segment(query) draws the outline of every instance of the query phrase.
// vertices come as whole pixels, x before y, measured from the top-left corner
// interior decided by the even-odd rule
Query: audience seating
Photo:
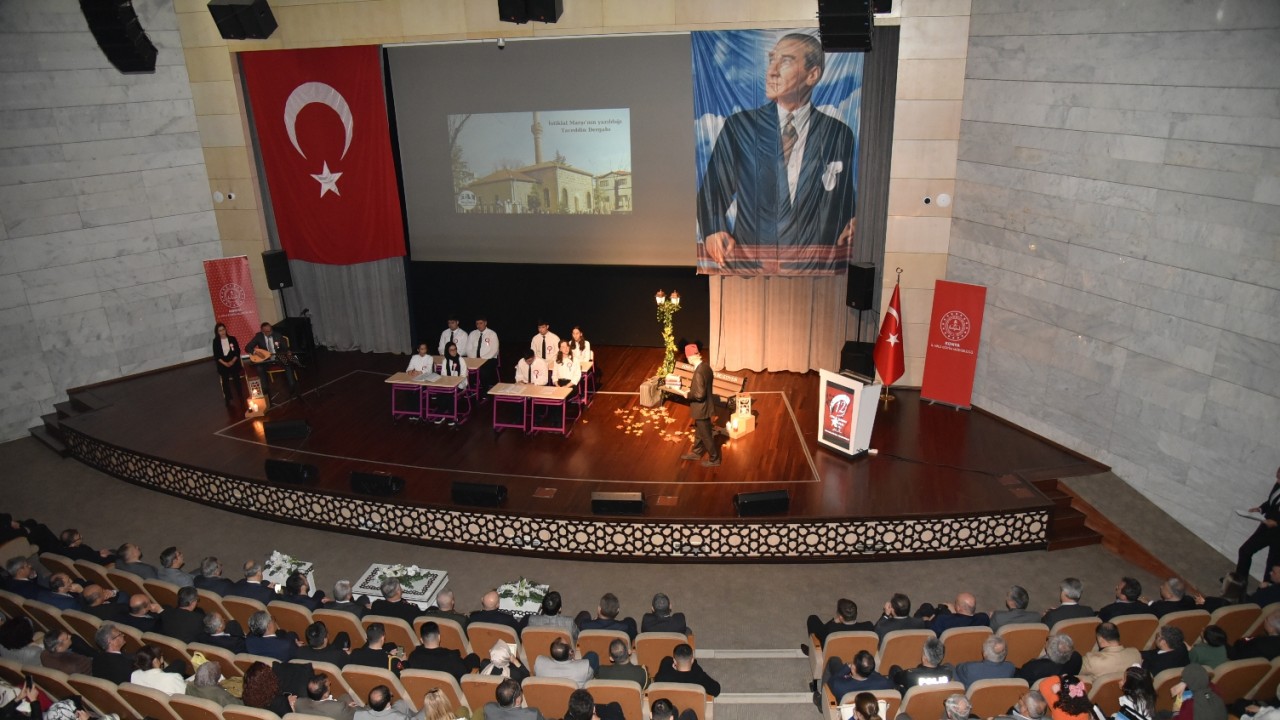
[[[437,689],[444,693],[452,707],[456,709],[463,708],[471,709],[458,683],[452,675],[446,672],[412,669],[405,669],[400,676],[400,680],[409,696],[420,706],[425,695],[433,689]]]
[[[1181,681],[1182,668],[1171,668],[1160,672],[1154,678],[1153,685],[1155,689],[1157,711],[1164,711],[1173,712],[1173,699],[1170,693],[1173,686]]]
[[[1119,700],[1122,694],[1121,687],[1124,677],[1124,673],[1120,672],[1097,676],[1089,692],[1089,698],[1109,717],[1119,711]]]
[[[75,674],[70,677],[69,681],[79,694],[101,714],[117,714],[123,720],[138,720],[139,716],[137,712],[118,691],[117,685],[106,680],[79,674]]]
[[[207,613],[217,612],[227,621],[234,619],[229,613],[223,605],[221,596],[210,590],[197,588],[197,607]]]
[[[1050,635],[1063,634],[1071,637],[1076,651],[1083,655],[1090,651],[1096,644],[1096,630],[1101,621],[1096,617],[1087,617],[1062,620],[1056,623],[1050,630]]]
[[[1011,707],[1029,690],[1028,682],[1019,678],[1006,678],[1004,679],[985,679],[974,682],[966,692],[972,706],[971,714],[981,718],[988,718],[1004,714]]]
[[[1115,618],[1111,621],[1116,627],[1120,636],[1120,643],[1124,646],[1141,650],[1147,648],[1152,636],[1159,624],[1159,620],[1154,614],[1144,613],[1143,614],[1123,615]],[[1076,648],[1083,655],[1085,651],[1077,643]]]
[[[222,707],[213,701],[186,695],[174,695],[169,698],[170,706],[185,720],[223,720]]]
[[[576,682],[565,678],[554,678],[531,676],[522,683],[522,689],[525,701],[530,708],[537,708],[546,718],[556,718],[563,717],[568,708],[569,697],[578,687]]]
[[[561,628],[547,627],[527,627],[520,633],[520,649],[523,663],[530,672],[534,673],[535,659],[540,656],[550,656],[550,647],[557,638],[563,639],[567,643],[572,644],[570,634]],[[607,655],[601,657],[601,665],[607,664],[609,660]],[[485,648],[486,654],[492,648]]]
[[[240,705],[234,705],[223,708],[223,720],[280,720],[276,714],[268,710]]]
[[[325,623],[330,640],[342,632],[347,632],[352,648],[358,648],[363,646],[367,640],[365,630],[359,619],[354,615],[347,612],[320,608],[311,613],[312,620]]]
[[[331,695],[339,698],[345,695],[349,695],[363,703],[367,699],[358,697],[342,675],[342,671],[334,664],[325,662],[300,659],[293,659],[290,663],[311,665],[313,672],[326,677]]]
[[[355,665],[348,665],[342,669],[342,675],[357,698],[367,698],[371,690],[378,685],[385,685],[392,690],[393,700],[404,699],[416,710],[420,710],[421,698],[410,697],[405,687],[395,675],[387,669]]]
[[[1027,662],[1040,656],[1044,649],[1050,629],[1042,623],[1015,623],[1002,626],[996,634],[1005,640],[1008,648],[1007,660],[1019,668]]]
[[[73,566],[76,571],[76,576],[91,584],[96,584],[108,590],[115,589],[115,587],[107,573],[107,569],[100,565],[87,561],[81,560],[73,561]]]
[[[441,641],[441,647],[457,650],[464,657],[476,651],[483,658],[487,658],[492,646],[475,651],[460,623],[450,618],[432,617],[427,616],[417,618],[414,623],[414,632],[420,639],[422,625],[429,621],[435,621],[440,629]]]
[[[24,681],[24,674],[23,667],[16,661],[8,659],[0,658],[0,679],[15,687],[21,687]]]
[[[876,659],[876,668],[883,673],[894,665],[906,668],[912,668],[919,665],[924,644],[929,638],[936,637],[932,630],[919,629],[921,630],[897,630],[889,632],[885,635]],[[843,658],[846,662],[850,662],[853,658]]]
[[[145,644],[142,631],[132,626],[126,625],[122,623],[115,623],[115,627],[124,635],[124,644],[123,651],[127,653],[135,653],[142,648]]]
[[[897,716],[901,705],[902,697],[898,690],[894,689],[870,691],[878,701],[884,700],[887,704],[884,720],[894,720]],[[851,709],[858,692],[849,692],[840,700],[839,704],[830,703],[826,714],[829,720],[840,720],[843,716],[846,707],[851,717],[855,716]]]
[[[267,604],[267,610],[275,621],[279,629],[296,634],[298,638],[305,640],[307,627],[312,623],[312,612],[302,605],[291,602],[277,600]]]
[[[17,537],[0,544],[0,562],[6,561],[10,558],[19,557],[27,558],[39,554],[39,548],[31,543],[24,537]]]
[[[903,696],[899,710],[899,714],[905,714],[912,718],[940,718],[945,717],[944,700],[952,694],[965,694],[964,685],[958,682],[950,682],[936,685],[922,685],[909,688]],[[894,631],[898,632],[916,632],[914,631]]]
[[[517,646],[518,651],[519,638],[511,627],[502,624],[482,622],[470,622],[466,630],[470,646],[477,652],[486,657],[496,642],[500,640]]]
[[[816,679],[821,678],[826,665],[832,657],[838,657],[847,663],[860,651],[865,650],[875,655],[879,649],[879,637],[874,631],[839,631],[828,635],[819,652],[815,644],[810,652],[812,677]]]
[[[1280,612],[1280,602],[1269,604],[1262,608],[1258,616],[1241,637],[1251,637],[1256,635],[1260,635],[1265,633],[1263,626],[1267,617],[1276,612]]]
[[[240,671],[243,676],[254,663],[260,662],[271,668],[278,660],[273,658],[245,652],[234,655],[234,664]]]
[[[406,653],[412,652],[420,643],[411,626],[403,619],[389,616],[367,615],[360,620],[366,632],[369,626],[374,623],[381,623],[385,630],[385,641],[404,649]]]
[[[41,666],[26,666],[22,670],[31,675],[37,686],[52,698],[61,699],[78,694],[75,689],[70,683],[70,677],[65,673],[58,670]]]
[[[986,639],[991,636],[992,632],[989,627],[966,627],[952,628],[944,631],[940,638],[945,646],[945,662],[957,666],[961,663],[972,661],[981,661],[983,657],[982,647]]]
[[[1237,605],[1230,605],[1219,608],[1210,615],[1210,624],[1218,625],[1226,633],[1229,644],[1245,637],[1247,632],[1261,614],[1262,610],[1259,606],[1253,603]]]
[[[650,684],[645,697],[645,705],[651,707],[653,702],[658,699],[665,698],[669,700],[682,711],[688,709],[693,710],[698,720],[708,720],[712,713],[712,702],[702,686],[690,683],[656,682]]]
[[[3,612],[6,617],[27,617],[26,613],[23,608],[25,599],[15,593],[4,590],[0,590],[0,612]]]
[[[37,630],[42,628],[46,631],[63,630],[75,634],[71,627],[65,623],[61,617],[61,611],[54,606],[34,600],[26,600],[22,606],[26,614],[34,623]]]
[[[189,643],[187,647],[189,653],[201,652],[207,660],[218,663],[223,677],[242,677],[244,673],[234,662],[235,655],[225,648],[201,643]]]
[[[128,682],[119,685],[119,695],[136,710],[138,715],[149,720],[183,720],[170,706],[167,694],[151,688]]]
[[[229,614],[230,618],[237,621],[247,635],[249,631],[249,619],[255,612],[267,611],[265,604],[251,598],[236,596],[227,596],[222,598],[222,605]]]
[[[616,702],[621,706],[625,718],[644,718],[647,714],[645,710],[644,692],[640,685],[632,681],[591,679],[585,687],[592,695],[595,702],[600,705]]]
[[[1220,665],[1211,672],[1212,683],[1227,704],[1232,703],[1244,697],[1271,669],[1271,662],[1261,658],[1250,658],[1229,661]]]
[[[95,634],[103,622],[97,617],[84,612],[72,610],[66,610],[61,613],[62,619],[72,632],[91,646],[96,648]]]
[[[477,711],[487,703],[495,701],[497,687],[501,682],[503,678],[499,676],[473,674],[464,675],[461,680],[460,686],[469,706]]]
[[[143,581],[143,586],[148,595],[156,602],[165,608],[177,607],[178,604],[177,599],[180,588],[176,584],[156,579],[147,579]]]
[[[1181,630],[1188,645],[1194,644],[1210,621],[1210,614],[1202,609],[1194,609],[1169,613],[1159,619],[1158,627],[1169,626],[1176,627]],[[1155,634],[1154,631],[1148,643],[1147,648],[1154,647]]]
[[[146,595],[149,599],[151,596],[147,591],[142,578],[135,574],[113,568],[109,568],[106,572],[114,587],[120,592],[128,596],[139,594]]]
[[[1277,689],[1277,685],[1280,684],[1280,656],[1271,662],[1269,670],[1247,694],[1246,692],[1245,698],[1251,700],[1268,700],[1274,697]]]
[[[145,643],[153,645],[159,648],[167,666],[179,661],[191,670],[191,657],[186,644],[179,640],[159,633],[149,632],[143,634],[142,639]]]
[[[74,579],[81,579],[72,560],[65,556],[50,552],[44,552],[39,555],[39,560],[44,567],[48,570],[50,574],[64,573]],[[0,556],[0,559],[6,558],[10,556]]]
[[[634,646],[636,663],[646,668],[650,678],[654,677],[657,673],[663,659],[673,656],[675,647],[686,642],[694,647],[690,638],[682,633],[656,632],[638,633]],[[601,657],[601,665],[609,663],[609,656],[607,651]]]

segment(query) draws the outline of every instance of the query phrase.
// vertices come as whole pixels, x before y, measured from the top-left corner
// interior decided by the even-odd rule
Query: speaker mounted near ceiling
[[[868,52],[872,50],[871,32],[873,23],[873,9],[872,0],[818,0],[818,15],[820,36],[824,50],[828,52]]]
[[[241,40],[252,39],[267,39],[279,27],[267,0],[210,0],[208,8],[218,28],[220,35],[225,39]]]
[[[557,23],[563,12],[563,0],[498,0],[499,16],[502,21],[520,24],[526,23],[531,20],[544,23]]]
[[[128,74],[154,73],[158,51],[141,26],[131,0],[80,0],[80,6],[89,28],[109,62],[121,72]]]

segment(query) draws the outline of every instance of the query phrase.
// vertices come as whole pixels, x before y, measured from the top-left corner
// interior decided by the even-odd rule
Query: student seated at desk
[[[446,345],[445,353],[442,359],[440,374],[443,376],[462,377],[463,381],[459,387],[460,392],[467,388],[467,368],[465,360],[459,353],[459,349],[455,343],[449,341]],[[437,425],[445,422],[444,417],[435,421]],[[449,420],[448,424],[452,426],[456,425],[455,420]]]
[[[570,345],[574,356],[580,364],[591,362],[593,358],[590,341],[586,340],[580,327],[574,326],[571,333],[572,338]]]
[[[562,340],[552,366],[552,376],[553,384],[560,386],[573,386],[576,394],[578,384],[581,378],[581,371],[579,360],[574,356],[569,340]]]
[[[442,355],[446,354],[446,350],[447,344],[451,342],[459,345],[459,350],[462,355],[466,357],[469,336],[467,332],[459,328],[459,321],[455,316],[451,316],[447,322],[447,327],[442,333],[438,345],[438,354]]]
[[[434,370],[432,357],[428,352],[428,344],[424,342],[418,345],[418,352],[411,357],[406,372],[415,374],[415,375]]]
[[[534,351],[530,348],[524,351],[524,355],[516,367],[514,382],[520,384],[545,385],[549,384],[549,376],[547,364],[542,359],[537,357]]]
[[[549,325],[544,319],[538,322],[538,333],[533,336],[530,347],[538,358],[550,364],[560,344],[560,338],[554,333],[549,331]]]

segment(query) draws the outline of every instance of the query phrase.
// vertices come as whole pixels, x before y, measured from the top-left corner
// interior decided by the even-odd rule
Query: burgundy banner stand
[[[921,388],[921,399],[966,409],[970,407],[980,341],[985,302],[986,287],[977,285],[938,280],[935,285],[934,297],[925,360],[924,376]]]

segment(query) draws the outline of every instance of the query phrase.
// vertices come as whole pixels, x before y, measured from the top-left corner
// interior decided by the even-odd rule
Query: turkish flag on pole
[[[405,255],[401,207],[390,141],[380,49],[375,45],[316,49],[250,52],[239,54],[281,244],[291,259],[339,266]]]
[[[895,288],[873,352],[873,357],[876,370],[885,386],[890,385],[903,375],[905,366],[900,301],[899,284],[895,284]]]

